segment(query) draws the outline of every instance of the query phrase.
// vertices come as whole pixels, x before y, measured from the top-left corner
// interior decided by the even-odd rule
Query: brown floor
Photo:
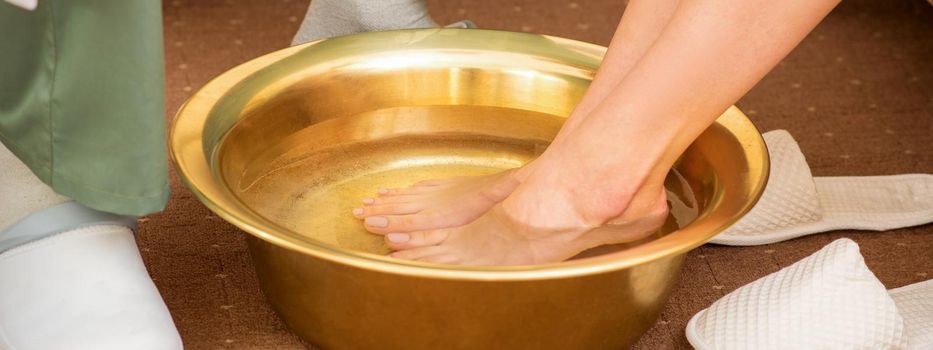
[[[762,130],[788,129],[798,140],[816,175],[876,175],[906,173],[933,173],[933,21],[933,8],[923,0],[846,0],[801,45],[739,103]],[[145,260],[172,313],[188,349],[289,349],[307,346],[293,336],[264,302],[240,231],[216,217],[192,197],[173,174],[172,187],[174,194],[165,212],[142,220],[140,242]],[[677,288],[656,324],[635,348],[642,349],[688,348],[683,329],[689,317],[732,290],[803,258],[836,238],[849,237],[859,243],[868,265],[888,288],[892,288],[933,278],[933,225],[881,233],[840,231],[765,246],[740,248],[706,245],[690,253]],[[165,37],[169,119],[183,101],[210,78],[243,61],[288,45],[306,8],[308,1],[290,0],[178,0],[165,2]],[[598,0],[430,0],[431,11],[441,24],[469,17],[482,27],[536,32],[607,44],[622,11],[622,1]]]

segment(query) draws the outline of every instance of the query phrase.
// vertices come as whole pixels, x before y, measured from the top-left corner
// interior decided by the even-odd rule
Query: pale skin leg
[[[521,168],[487,176],[444,179],[424,181],[403,189],[380,189],[376,198],[364,198],[362,207],[353,209],[353,214],[359,218],[376,217],[368,221],[378,223],[385,221],[380,217],[395,216],[388,221],[407,221],[408,225],[391,227],[394,231],[403,232],[460,226],[473,221],[494,205],[505,199],[526,177],[533,167],[533,162]],[[629,3],[617,29],[601,66],[589,88],[552,143],[554,145],[561,143],[566,137],[619,83],[654,42],[673,14],[679,0],[634,0]]]
[[[550,147],[539,159],[524,181],[506,199],[472,222],[461,227],[403,233],[374,228],[370,231],[387,234],[386,241],[395,251],[393,257],[430,262],[481,265],[537,264],[564,260],[589,247],[626,240],[656,229],[667,209],[663,199],[663,179],[669,168],[686,147],[727,108],[745,93],[769,71],[837,4],[839,0],[796,0],[779,2],[759,0],[727,0],[721,1],[683,0],[657,40],[629,72],[567,137],[567,141]]]

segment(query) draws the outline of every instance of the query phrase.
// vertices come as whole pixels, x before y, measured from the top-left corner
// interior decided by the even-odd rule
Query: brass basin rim
[[[615,271],[650,262],[661,258],[682,254],[704,243],[733,224],[757,202],[767,181],[769,161],[765,144],[754,125],[742,115],[741,120],[733,117],[731,131],[736,128],[755,133],[751,148],[760,149],[763,157],[754,161],[762,166],[759,178],[750,180],[757,185],[750,201],[743,206],[740,212],[712,227],[700,227],[701,218],[682,229],[641,245],[615,253],[578,260],[538,265],[508,266],[461,266],[426,263],[391,258],[374,254],[345,250],[320,242],[298,239],[299,234],[284,228],[256,214],[239,201],[222,182],[216,178],[202,147],[202,138],[210,111],[216,102],[244,78],[284,58],[325,41],[333,42],[342,41],[351,42],[364,39],[387,40],[400,33],[418,36],[435,34],[500,37],[511,37],[515,40],[534,38],[544,38],[579,52],[592,53],[599,60],[607,49],[597,45],[551,36],[495,30],[434,28],[365,33],[317,41],[276,51],[253,59],[237,66],[212,79],[192,95],[179,109],[175,116],[169,137],[169,154],[183,182],[205,206],[222,218],[258,238],[283,248],[354,267],[386,273],[440,279],[487,281],[525,281],[574,277]]]

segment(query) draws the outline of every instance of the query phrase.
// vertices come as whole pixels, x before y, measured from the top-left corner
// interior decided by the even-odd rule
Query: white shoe
[[[856,244],[848,239],[838,239],[810,256],[792,265],[733,291],[694,316],[687,325],[686,334],[690,343],[699,350],[728,349],[933,349],[933,280],[887,291],[866,266]]]
[[[128,227],[113,225],[93,225],[67,231],[18,246],[0,253],[0,349],[19,350],[80,350],[84,349],[103,350],[113,349],[154,350],[182,349],[182,343],[168,311],[147,272],[138,251],[132,231]]]
[[[771,164],[770,178],[762,196],[757,204],[733,226],[712,239],[709,243],[743,246],[767,244],[791,239],[810,234],[842,229],[874,230],[880,231],[925,224],[933,221],[933,174],[911,174],[884,176],[840,177],[813,177],[799,146],[786,130],[776,130],[762,134],[768,147]]]

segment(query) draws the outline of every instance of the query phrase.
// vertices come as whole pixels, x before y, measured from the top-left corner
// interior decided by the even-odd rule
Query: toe
[[[428,257],[437,255],[446,254],[448,251],[447,247],[443,246],[428,246],[419,248],[397,251],[389,254],[388,256],[401,259],[412,260],[416,260]]]
[[[430,231],[419,231],[407,233],[390,233],[386,234],[385,239],[390,248],[397,250],[409,249],[427,246],[437,245],[443,242],[448,236],[448,232],[445,230],[432,230]]]
[[[352,214],[358,218],[362,218],[379,215],[399,215],[414,214],[419,212],[424,209],[424,203],[396,203],[372,205],[352,209]]]
[[[374,233],[383,234],[395,232],[404,233],[433,229],[445,228],[444,221],[441,217],[433,214],[426,214],[422,212],[421,213],[408,215],[383,215],[366,217],[364,220],[364,225],[367,230]]]

